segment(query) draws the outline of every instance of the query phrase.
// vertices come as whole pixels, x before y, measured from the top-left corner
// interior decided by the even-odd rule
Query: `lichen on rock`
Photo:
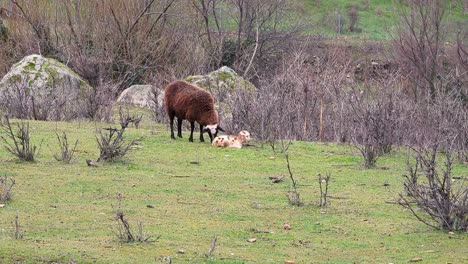
[[[92,92],[92,87],[78,75],[65,65],[56,60],[44,57],[40,55],[30,55],[13,65],[9,72],[4,76],[0,82],[0,107],[13,117],[24,118],[30,118],[40,120],[67,120],[84,117],[88,114],[87,110],[90,96]]]

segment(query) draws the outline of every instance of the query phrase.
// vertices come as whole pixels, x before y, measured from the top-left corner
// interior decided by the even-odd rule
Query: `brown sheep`
[[[242,130],[244,131],[239,132],[237,136],[227,135],[219,136],[214,139],[212,143],[213,146],[222,147],[237,148],[241,148],[243,144],[248,143],[249,140],[250,142],[250,134],[248,131]]]
[[[185,119],[189,121],[191,125],[191,131],[189,141],[193,143],[193,134],[195,120],[200,126],[200,141],[204,143],[203,133],[207,132],[212,143],[213,138],[217,136],[218,131],[225,132],[218,124],[218,114],[214,108],[214,100],[212,95],[208,92],[196,86],[183,81],[177,80],[168,85],[165,90],[165,108],[170,120],[171,138],[175,139],[173,128],[174,117],[177,117],[178,133],[177,132],[178,137],[182,138],[182,131],[181,133],[182,121]],[[206,126],[205,130],[202,128]]]

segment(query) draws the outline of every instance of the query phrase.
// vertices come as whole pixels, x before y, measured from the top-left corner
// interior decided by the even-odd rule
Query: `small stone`
[[[283,225],[283,229],[287,230],[291,230],[291,225],[286,223]]]
[[[410,260],[410,262],[420,262],[424,260],[421,258],[412,258],[414,259]]]
[[[449,235],[455,235],[455,233],[453,232],[448,232]]]
[[[154,206],[152,205],[148,205],[145,207],[150,208],[154,208]]]
[[[251,238],[247,240],[247,242],[252,243],[256,242],[258,240],[255,238]]]
[[[315,225],[320,225],[321,223],[320,222],[316,222]]]
[[[0,208],[6,207],[5,206],[5,204],[0,204]]]
[[[285,263],[286,264],[294,264],[294,261],[290,260],[286,260]]]
[[[178,252],[178,254],[185,254],[185,250],[183,249],[179,249]]]

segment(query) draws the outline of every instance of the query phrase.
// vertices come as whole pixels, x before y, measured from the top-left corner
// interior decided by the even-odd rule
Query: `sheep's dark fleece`
[[[174,117],[177,117],[178,125],[178,137],[182,138],[181,126],[182,128],[182,121],[185,119],[189,121],[191,125],[191,131],[189,141],[193,143],[193,134],[195,120],[200,126],[200,141],[204,142],[203,133],[207,131],[212,142],[217,135],[218,131],[225,131],[220,127],[218,125],[218,114],[214,108],[214,100],[212,95],[205,90],[196,86],[183,81],[177,80],[168,85],[165,90],[165,108],[170,120],[171,138],[175,140],[173,125]],[[203,129],[204,125],[207,128]]]

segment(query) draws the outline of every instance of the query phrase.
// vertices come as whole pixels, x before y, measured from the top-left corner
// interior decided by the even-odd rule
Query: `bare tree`
[[[394,44],[396,53],[401,66],[405,72],[409,72],[414,79],[414,85],[413,94],[417,100],[420,95],[428,95],[434,98],[436,91],[436,85],[437,77],[442,73],[442,67],[441,63],[444,46],[443,45],[445,37],[444,19],[446,11],[446,1],[440,0],[429,1],[425,0],[408,0],[409,11],[402,10],[401,21],[397,36],[394,36]]]

